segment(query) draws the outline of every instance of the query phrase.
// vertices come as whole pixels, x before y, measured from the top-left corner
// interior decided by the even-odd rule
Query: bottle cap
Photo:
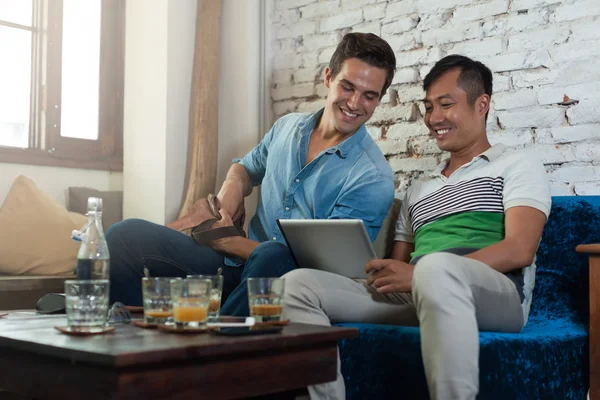
[[[88,200],[88,212],[96,212],[94,213],[102,212],[102,208],[103,204],[101,198],[93,197],[89,197]]]
[[[83,232],[79,230],[73,230],[72,232],[71,239],[78,242],[86,240],[85,239],[85,232]]]

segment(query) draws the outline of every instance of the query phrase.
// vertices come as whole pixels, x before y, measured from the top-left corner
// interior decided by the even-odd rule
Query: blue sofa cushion
[[[588,257],[574,252],[577,244],[600,242],[600,196],[581,197],[554,197],[551,215],[545,229],[537,255],[537,275],[529,321],[520,334],[507,334],[488,332],[480,332],[480,399],[584,399],[589,385],[587,324],[589,320],[588,291]],[[340,342],[340,354],[348,399],[385,398],[427,399],[428,395],[421,356],[419,328],[368,324],[337,324],[342,326],[357,327],[360,333],[358,338]]]

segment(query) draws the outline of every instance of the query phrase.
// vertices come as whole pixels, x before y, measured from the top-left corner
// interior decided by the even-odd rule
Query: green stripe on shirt
[[[473,248],[480,249],[499,242],[504,239],[504,214],[500,213],[486,212],[464,212],[457,214],[448,216],[427,224],[417,229],[414,240],[415,244],[415,250],[411,254],[411,259],[423,255],[441,251],[452,248]]]

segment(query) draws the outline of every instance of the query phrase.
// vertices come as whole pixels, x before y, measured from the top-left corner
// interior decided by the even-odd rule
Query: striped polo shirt
[[[444,251],[465,255],[503,240],[505,234],[504,214],[509,208],[517,206],[529,206],[541,211],[548,217],[550,212],[551,198],[547,176],[543,164],[531,154],[525,150],[508,151],[504,145],[498,143],[459,168],[449,177],[445,177],[442,172],[448,161],[444,161],[427,178],[416,181],[407,190],[396,226],[395,240],[415,243],[415,249],[411,256],[411,264],[425,254]],[[535,264],[505,274],[516,283],[522,302],[526,319],[528,314],[535,277]]]

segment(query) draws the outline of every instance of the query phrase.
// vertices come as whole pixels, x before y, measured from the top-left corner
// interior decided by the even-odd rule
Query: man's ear
[[[489,111],[490,107],[490,96],[486,94],[482,94],[476,101],[475,108],[478,114],[485,116],[488,111]]]
[[[331,78],[331,69],[328,67],[326,67],[324,71],[324,83],[327,88],[331,87],[330,86]]]

